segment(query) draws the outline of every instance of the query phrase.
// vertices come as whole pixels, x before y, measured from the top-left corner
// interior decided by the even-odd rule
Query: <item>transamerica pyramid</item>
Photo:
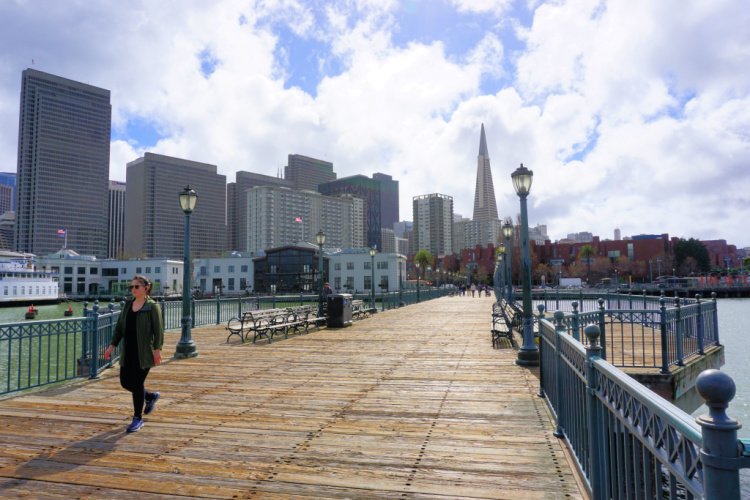
[[[498,219],[498,213],[490,165],[490,161],[486,141],[484,126],[482,122],[481,130],[476,182],[473,218],[474,221],[489,221]]]

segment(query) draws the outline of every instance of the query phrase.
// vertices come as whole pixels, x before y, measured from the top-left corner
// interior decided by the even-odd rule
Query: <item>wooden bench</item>
[[[504,300],[493,303],[492,314],[491,337],[493,348],[497,348],[501,346],[503,339],[508,339],[513,346],[515,343],[512,332],[513,328],[520,324],[520,318],[519,313],[512,304]]]
[[[311,325],[318,328],[325,319],[317,316],[317,307],[309,306],[250,311],[243,313],[240,317],[236,317],[229,320],[226,329],[230,332],[227,338],[227,343],[233,334],[239,336],[243,343],[252,336],[253,344],[259,339],[265,338],[271,344],[275,335],[283,333],[285,339],[291,334],[307,333]]]
[[[361,319],[372,315],[377,312],[377,308],[373,307],[369,307],[363,300],[352,300],[352,317],[354,318]]]

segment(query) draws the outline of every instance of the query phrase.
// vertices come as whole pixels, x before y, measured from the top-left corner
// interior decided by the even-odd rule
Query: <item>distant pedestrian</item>
[[[472,283],[470,288],[472,297],[475,297],[475,294],[477,290],[476,284]]]
[[[143,414],[152,413],[160,396],[160,392],[153,392],[145,390],[145,381],[150,369],[160,364],[164,330],[160,306],[149,296],[153,285],[147,277],[137,274],[131,281],[129,286],[132,296],[125,304],[119,316],[111,343],[106,350],[104,355],[105,359],[110,359],[113,350],[122,343],[120,354],[120,382],[123,388],[132,393],[133,411],[132,423],[126,429],[127,433],[137,432],[143,425]]]

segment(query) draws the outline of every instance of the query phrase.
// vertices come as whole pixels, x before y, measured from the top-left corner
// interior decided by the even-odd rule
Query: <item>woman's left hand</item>
[[[161,350],[159,349],[155,349],[153,352],[154,361],[155,365],[159,365],[160,364],[162,359],[161,354]]]

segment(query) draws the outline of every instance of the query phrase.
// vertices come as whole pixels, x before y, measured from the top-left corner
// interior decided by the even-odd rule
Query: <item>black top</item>
[[[126,365],[129,360],[135,360],[134,366],[139,366],[138,360],[139,358],[136,319],[138,313],[133,311],[132,308],[127,312],[125,338],[125,352],[124,358]]]

